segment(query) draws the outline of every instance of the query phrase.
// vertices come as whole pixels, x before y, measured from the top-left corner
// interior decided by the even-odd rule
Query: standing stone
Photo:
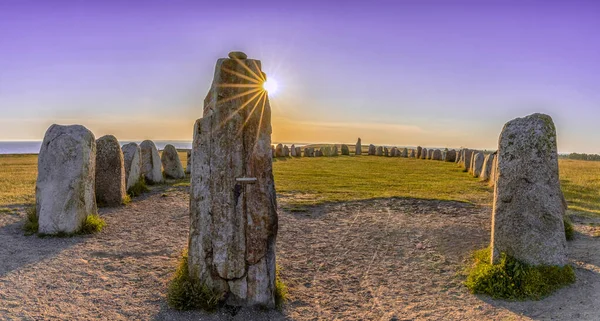
[[[271,146],[272,150],[272,158],[275,158],[276,156],[276,151],[274,146]]]
[[[461,149],[461,150],[457,152],[456,161],[456,163],[460,164],[462,158],[461,155],[463,154],[464,150],[465,149]]]
[[[330,148],[329,146],[325,146],[320,148],[320,156],[326,156],[326,157],[330,156]]]
[[[421,151],[421,156],[420,154],[421,158],[420,156],[421,159],[426,159],[428,151],[426,148],[422,148]]]
[[[434,149],[433,151],[433,149],[429,149],[427,152],[427,159],[430,160],[432,159]]]
[[[455,150],[448,150],[446,153],[444,160],[446,162],[455,162],[456,160],[456,154],[457,154]]]
[[[492,165],[489,182],[488,184],[490,187],[494,187],[497,180],[497,174],[496,176],[497,171],[498,161],[498,156],[496,151],[495,156]]]
[[[302,151],[301,147],[295,147],[296,153],[296,157],[301,157],[302,155]]]
[[[376,156],[383,156],[383,148],[382,146],[378,146],[376,150]]]
[[[153,184],[163,183],[162,166],[160,156],[156,147],[154,143],[149,140],[144,140],[140,145],[141,150],[142,154],[142,174],[148,184]]]
[[[407,158],[409,155],[407,147],[406,149],[405,147],[402,151],[401,157]]]
[[[258,109],[241,108],[251,96],[240,96],[248,87],[226,87],[219,84],[237,84],[248,86],[254,83],[247,78],[258,80],[262,74],[260,61],[248,59],[218,59],[212,87],[206,99],[203,117],[196,122],[194,131],[192,175],[191,182],[189,250],[188,264],[190,272],[211,290],[226,297],[226,304],[241,306],[258,305],[274,308],[275,278],[275,248],[278,222],[276,196],[272,169],[271,144],[271,111],[266,91],[256,98],[260,104]]]
[[[376,155],[376,147],[372,144],[370,144],[369,147],[368,151],[368,155]]]
[[[562,192],[560,187],[555,125],[549,115],[534,114],[526,117],[514,119],[505,125],[500,135],[497,155],[498,161],[496,185],[494,194],[491,243],[492,251],[492,262],[497,263],[501,253],[505,253],[527,264],[536,265],[564,266],[567,262],[567,250],[563,219],[565,212]]]
[[[191,173],[192,163],[192,152],[191,150],[187,150],[187,162],[185,172],[186,174],[190,174]]]
[[[355,155],[360,155],[358,156],[362,155],[362,145],[361,140],[362,139],[358,138],[355,148]]]
[[[289,147],[286,145],[284,145],[283,150],[283,157],[289,157],[290,153]]]
[[[460,164],[463,169],[464,172],[468,172],[470,170],[471,166],[471,160],[474,151],[469,149],[464,149],[462,154],[461,157],[461,164]]]
[[[168,178],[177,179],[181,179],[185,178],[185,173],[176,148],[173,145],[169,144],[165,146],[162,155],[161,160],[163,167],[165,175]]]
[[[485,155],[481,152],[477,152],[479,153],[474,154],[471,173],[474,177],[480,177],[481,173],[483,169],[483,164],[485,159]]]
[[[290,151],[291,157],[295,157],[297,156],[296,149],[295,145],[293,143],[290,148]]]
[[[315,154],[314,152],[315,157],[322,157],[324,155],[322,149],[315,150]]]
[[[387,147],[384,147],[384,156],[388,157],[389,155],[389,151]]]
[[[89,130],[80,125],[64,126],[54,124],[49,127],[45,135],[38,158],[38,175],[36,185],[36,208],[39,225],[38,232],[43,234],[72,233],[80,230],[88,215],[97,213],[95,194],[95,173],[96,151],[95,137]]]
[[[282,144],[278,144],[275,149],[275,157],[283,157],[283,146]]]
[[[339,154],[338,148],[337,145],[334,145],[332,149],[332,156],[338,156]]]
[[[122,205],[126,197],[126,179],[124,163],[124,156],[117,138],[111,135],[107,135],[96,140],[96,166],[95,183],[96,201],[99,206],[117,206]]]
[[[419,159],[422,157],[422,147],[418,146],[416,150],[416,158]]]
[[[491,173],[492,173],[492,168],[494,164],[494,160],[496,155],[496,151],[494,153],[486,155],[483,163],[482,170],[480,176],[480,180],[485,182],[489,181]]]
[[[140,146],[133,142],[123,146],[122,148],[124,163],[126,182],[126,189],[128,190],[139,182],[142,176],[141,171],[142,164],[141,151]]]
[[[415,150],[413,149],[411,149],[408,157],[411,158],[415,158],[416,156]]]
[[[432,154],[432,158],[433,160],[442,161],[442,153],[439,149],[435,149],[437,150],[434,150]]]
[[[391,157],[395,157],[399,156],[397,147],[393,147],[390,152],[390,155]]]
[[[349,149],[348,145],[343,144],[342,146],[341,144],[341,154],[344,155],[349,155]]]

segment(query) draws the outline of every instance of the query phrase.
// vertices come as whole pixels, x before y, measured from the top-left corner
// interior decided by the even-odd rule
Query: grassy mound
[[[538,300],[550,294],[560,288],[575,282],[575,274],[571,266],[567,265],[563,267],[553,266],[530,266],[519,261],[502,253],[499,264],[490,265],[490,249],[486,248],[473,253],[473,264],[467,269],[468,275],[465,285],[475,294],[486,294],[494,298],[514,300]]]
[[[58,237],[70,237],[78,235],[84,235],[97,233],[101,231],[106,224],[104,219],[102,219],[97,213],[92,215],[88,215],[81,229],[77,232],[73,233],[69,233],[59,232],[59,233],[50,235],[46,234],[38,234],[38,236],[43,237],[53,236]],[[23,226],[23,230],[25,231],[25,235],[29,236],[38,233],[39,225],[38,218],[35,205],[31,205],[33,206],[28,207],[26,211],[27,215],[25,224]]]

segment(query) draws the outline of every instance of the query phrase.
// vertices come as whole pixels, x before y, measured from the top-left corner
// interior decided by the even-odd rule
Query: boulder
[[[486,155],[483,163],[482,170],[480,176],[480,180],[485,182],[489,181],[493,166],[496,153],[495,151],[494,153]]]
[[[286,145],[285,144],[282,151],[283,153],[283,157],[289,157],[290,155],[290,151],[288,146]]]
[[[301,147],[297,147],[295,148],[296,150],[296,157],[301,157],[302,155],[302,151]]]
[[[111,135],[107,135],[96,140],[96,164],[95,185],[96,201],[99,206],[118,206],[124,203],[127,196],[126,181],[126,176],[124,164],[124,156],[117,138]]]
[[[389,155],[389,151],[387,147],[384,147],[384,156],[388,157]]]
[[[405,147],[402,151],[401,155],[399,156],[406,158],[409,156],[408,149],[406,148]]]
[[[383,148],[382,146],[378,146],[376,150],[376,156],[383,156]]]
[[[295,146],[293,143],[290,148],[290,151],[291,157],[296,157],[297,155],[296,151],[297,151]]]
[[[416,158],[420,159],[421,157],[422,159],[422,147],[418,146],[416,150]]]
[[[446,152],[446,156],[445,154],[444,161],[447,162],[455,162],[456,160],[456,154],[457,154],[455,150],[449,150],[447,151]]]
[[[161,160],[164,171],[165,176],[168,178],[177,179],[181,179],[185,178],[185,172],[176,149],[173,145],[169,144],[165,146],[165,147],[162,153]]]
[[[432,160],[442,161],[442,153],[439,149],[435,149],[432,154]]]
[[[283,146],[282,144],[278,144],[275,149],[275,157],[281,157],[285,156],[283,154]]]
[[[485,159],[485,155],[481,152],[478,152],[473,155],[473,159],[471,167],[471,171],[470,171],[473,177],[480,177],[483,168],[483,164]]]
[[[426,148],[422,148],[421,151],[421,159],[425,159],[427,158],[428,150]]]
[[[372,144],[370,144],[369,147],[368,151],[368,155],[376,155],[376,147]]]
[[[44,234],[73,233],[80,230],[88,215],[97,213],[95,193],[95,175],[96,149],[95,138],[91,131],[80,125],[64,126],[54,124],[49,127],[44,137],[38,158],[38,174],[36,184],[36,210],[39,226],[38,232]]]
[[[124,163],[126,182],[126,189],[128,190],[139,182],[142,177],[141,170],[142,164],[141,149],[138,144],[132,142],[125,145],[122,148]]]
[[[341,147],[341,154],[343,155],[347,155],[345,156],[349,155],[349,149],[348,145],[342,144]]]
[[[355,149],[355,155],[360,155],[358,156],[362,155],[362,145],[361,140],[362,139],[358,138]]]
[[[154,143],[149,140],[144,140],[140,145],[141,150],[142,154],[142,175],[145,179],[147,183],[152,184],[156,184],[161,183],[164,181],[162,173],[162,165],[159,153]]]
[[[416,156],[415,150],[413,149],[411,149],[408,157],[411,158],[415,158]]]
[[[562,192],[560,186],[557,148],[555,127],[551,117],[543,114],[534,114],[526,117],[514,119],[505,125],[500,135],[497,156],[497,168],[493,207],[491,248],[492,248],[492,262],[497,263],[502,252],[530,265],[563,266],[567,264],[567,247],[563,220],[565,212]]]
[[[398,147],[393,147],[390,152],[390,156],[392,157],[396,157],[400,156],[399,152],[397,148]]]
[[[239,97],[255,82],[260,82],[262,73],[260,60],[218,59],[213,82],[205,103],[203,117],[196,122],[194,132],[192,173],[190,191],[190,224],[188,257],[189,273],[218,295],[225,297],[227,305],[242,306],[258,306],[270,308],[275,307],[275,249],[278,223],[276,193],[273,179],[271,149],[271,109],[266,91],[257,98],[261,108],[260,112],[242,107],[250,97]],[[238,84],[242,86],[221,86],[221,84]],[[223,120],[228,121],[224,127]]]

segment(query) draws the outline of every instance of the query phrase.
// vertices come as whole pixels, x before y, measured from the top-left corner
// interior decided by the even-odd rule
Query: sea
[[[42,142],[40,141],[0,141],[0,154],[38,154],[40,150]],[[158,140],[154,142],[158,149],[161,150],[168,144],[172,144],[174,146],[178,149],[191,149],[192,145],[192,141],[167,141],[169,140],[162,141]],[[121,144],[124,145],[132,141],[120,141]],[[142,142],[140,141],[133,141],[139,144]]]

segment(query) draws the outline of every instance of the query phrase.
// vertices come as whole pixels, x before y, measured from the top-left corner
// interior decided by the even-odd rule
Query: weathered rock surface
[[[128,190],[132,187],[139,182],[142,176],[141,172],[142,162],[141,153],[141,149],[138,144],[132,142],[125,145],[122,148],[124,162],[126,185],[126,189]]]
[[[420,159],[422,156],[422,147],[418,146],[416,150],[416,158]]]
[[[388,157],[389,155],[389,151],[387,147],[384,147],[384,156]]]
[[[275,271],[275,249],[277,230],[277,204],[272,169],[271,144],[271,111],[267,94],[262,95],[261,112],[253,112],[253,108],[240,108],[249,97],[235,97],[248,88],[217,86],[221,84],[233,84],[252,85],[250,80],[262,74],[260,61],[249,59],[244,60],[218,59],[212,87],[205,103],[213,107],[205,108],[203,117],[196,122],[194,133],[190,213],[191,219],[188,262],[191,271],[211,289],[226,295],[228,304],[245,306],[254,305],[274,307]],[[283,152],[283,146],[278,145],[277,151]],[[227,119],[227,126],[222,126],[223,119]],[[235,74],[242,74],[247,77],[240,77]]]
[[[275,157],[281,157],[285,156],[283,154],[283,146],[282,144],[278,144],[275,149]]]
[[[402,150],[401,157],[407,158],[409,155],[408,150],[409,149],[405,148]]]
[[[449,150],[447,151],[446,152],[446,156],[445,154],[444,161],[447,162],[455,162],[457,154],[455,150]]]
[[[190,174],[191,173],[192,163],[192,152],[193,151],[189,150],[187,152],[187,162],[185,172],[186,174]]]
[[[461,150],[457,152],[456,161],[456,163],[460,164],[462,159],[462,156],[464,149],[461,149]]]
[[[421,151],[421,156],[420,154],[421,158],[420,156],[421,159],[425,159],[427,158],[428,150],[426,148],[422,148]]]
[[[470,170],[471,166],[471,161],[473,154],[474,151],[469,149],[464,149],[461,156],[461,161],[460,165],[463,169],[464,172],[468,172]]]
[[[481,152],[474,153],[471,173],[474,177],[480,177],[481,173],[483,169],[483,164],[485,159],[485,155]]]
[[[297,152],[296,152],[297,150],[294,144],[292,144],[290,148],[290,151],[291,157],[295,157],[297,156]]]
[[[567,263],[567,247],[563,219],[565,212],[562,192],[560,187],[555,126],[550,116],[539,114],[534,114],[526,117],[514,119],[505,125],[500,135],[497,156],[498,160],[496,184],[494,195],[491,245],[493,254],[492,262],[496,262],[502,252],[530,265],[540,265],[563,266]]]
[[[442,153],[439,149],[435,149],[432,154],[432,160],[442,161]]]
[[[169,144],[165,146],[161,158],[161,160],[165,176],[168,178],[177,179],[181,179],[185,178],[185,172],[184,170],[176,148],[173,145]]]
[[[376,155],[376,147],[372,144],[370,144],[369,147],[368,151],[368,155]]]
[[[432,159],[434,150],[433,149],[429,149],[427,152],[427,159],[430,160]]]
[[[490,187],[494,187],[497,179],[497,174],[496,176],[497,171],[498,159],[497,153],[496,151],[495,156],[492,165],[491,169],[490,176],[488,184]]]
[[[414,158],[416,157],[415,150],[413,149],[411,149],[408,157],[410,158]]]
[[[141,150],[142,154],[142,174],[148,184],[157,184],[163,182],[162,167],[160,156],[154,142],[148,140],[144,140],[140,145]]]
[[[376,156],[383,156],[383,148],[382,146],[378,146],[376,150]]]
[[[284,145],[283,150],[283,157],[289,157],[290,155],[290,151],[288,146],[286,145]]]
[[[38,158],[38,175],[36,185],[36,209],[38,217],[39,227],[38,232],[43,234],[72,233],[80,230],[88,215],[97,213],[95,194],[95,173],[96,151],[95,137],[88,129],[79,125],[66,126],[52,125],[46,132]]]
[[[359,155],[359,157],[362,153],[362,143],[360,138],[358,138],[355,148],[356,148],[355,151],[355,155]]]
[[[124,163],[124,156],[117,138],[111,135],[107,135],[96,140],[96,166],[95,183],[96,201],[99,206],[118,206],[124,203],[126,196],[126,179]]]
[[[302,155],[302,151],[301,147],[297,147],[295,148],[296,152],[296,157],[301,157]]]
[[[494,153],[486,155],[483,163],[482,170],[480,176],[479,176],[481,181],[488,181],[492,172],[492,168],[494,164],[494,160],[496,155],[496,151]]]

